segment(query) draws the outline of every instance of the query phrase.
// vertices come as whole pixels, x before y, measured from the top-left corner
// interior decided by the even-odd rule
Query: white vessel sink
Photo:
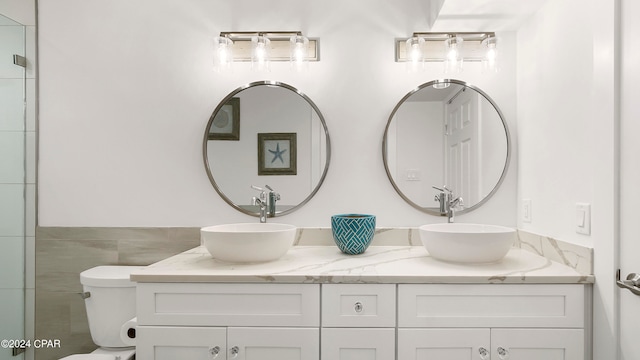
[[[294,242],[296,234],[296,227],[288,224],[270,223],[237,223],[212,226],[201,228],[201,237],[203,244],[215,259],[228,262],[244,263],[249,262],[263,262],[276,260],[285,254]]]
[[[501,226],[464,223],[443,223],[419,226],[420,237],[424,246],[432,257],[441,260],[462,263],[486,263],[499,261],[507,254],[515,239],[515,229]]]

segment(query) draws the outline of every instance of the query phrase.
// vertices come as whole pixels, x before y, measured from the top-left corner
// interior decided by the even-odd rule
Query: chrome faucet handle
[[[251,188],[258,191],[266,191],[262,188],[254,185],[250,185]]]
[[[259,214],[261,224],[262,223],[266,223],[267,215],[267,208],[268,204],[267,195],[267,191],[264,189],[254,185],[251,185],[251,188],[260,192],[259,198],[254,196],[252,199],[252,205],[259,205],[260,209]]]
[[[267,185],[264,186],[269,190],[268,195],[268,200],[267,204],[268,208],[268,214],[271,218],[272,217],[276,216],[277,209],[276,208],[276,204],[281,198],[280,194],[274,190],[271,186]]]
[[[269,194],[273,196],[275,200],[280,200],[281,198],[280,194],[274,190],[271,186],[267,185],[265,185],[265,188],[269,190]]]
[[[454,198],[450,199],[449,204],[450,207],[453,208],[463,207],[464,205],[464,201],[462,197],[456,197],[458,198]]]
[[[266,190],[263,188],[253,185],[250,186],[250,187],[255,190],[260,191],[260,199],[262,200],[266,200]]]
[[[448,189],[446,185],[445,185],[441,187],[433,186],[431,187],[441,192],[445,193],[452,194],[452,191],[449,189]]]

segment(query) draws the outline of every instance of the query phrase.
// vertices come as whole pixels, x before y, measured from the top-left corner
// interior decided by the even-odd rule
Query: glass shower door
[[[25,27],[19,23],[0,15],[0,341],[0,360],[24,359],[24,353],[14,357],[10,340],[24,339],[25,329],[24,325],[25,321],[25,206],[26,202],[25,153],[26,130],[25,121],[25,70],[23,66],[14,64],[14,60],[19,64],[25,56]]]

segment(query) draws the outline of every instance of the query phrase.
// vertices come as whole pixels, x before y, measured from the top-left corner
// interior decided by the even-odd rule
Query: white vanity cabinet
[[[489,359],[548,360],[584,360],[587,341],[585,333],[585,287],[580,285],[418,285],[409,284],[398,286],[398,360],[436,359],[443,360]]]
[[[138,283],[137,288],[137,359],[144,360],[184,359],[287,360],[319,360],[319,294],[320,284],[237,284],[183,283]]]
[[[469,266],[443,263],[432,259],[422,247],[370,247],[363,256],[347,256],[328,246],[294,246],[282,260],[257,264],[228,264],[212,260],[206,249],[200,247],[152,265],[131,275],[137,283],[137,360],[204,359],[233,360],[485,360],[591,360],[591,276],[579,274],[573,269],[524,251],[512,251],[503,263]]]
[[[321,360],[382,360],[395,359],[396,289],[396,284],[323,284],[322,289],[322,307]]]

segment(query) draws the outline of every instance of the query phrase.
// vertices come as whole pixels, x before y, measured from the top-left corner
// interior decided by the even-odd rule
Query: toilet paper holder
[[[137,339],[136,340],[137,317],[135,317],[130,320],[124,323],[121,328],[120,333],[120,337],[123,343],[129,346],[135,346]]]

